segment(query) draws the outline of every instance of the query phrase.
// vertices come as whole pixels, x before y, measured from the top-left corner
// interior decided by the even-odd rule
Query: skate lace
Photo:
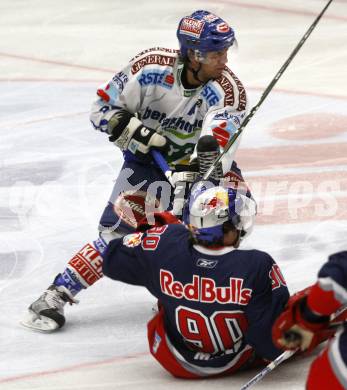
[[[211,151],[207,152],[198,152],[199,170],[201,176],[204,176],[205,174],[219,155],[219,151]],[[221,163],[218,163],[216,168],[213,171],[210,177],[216,179],[222,178],[223,176],[223,171]]]
[[[73,298],[68,296],[66,293],[58,291],[53,291],[47,290],[45,300],[50,307],[58,310],[63,308],[66,303],[68,303],[71,305],[75,303],[77,304],[79,302]]]

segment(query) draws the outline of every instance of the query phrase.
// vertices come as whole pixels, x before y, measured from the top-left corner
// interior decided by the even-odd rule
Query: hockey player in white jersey
[[[98,97],[92,106],[91,123],[95,129],[107,134],[111,142],[123,152],[124,163],[108,203],[101,217],[99,226],[100,234],[98,239],[85,245],[68,263],[66,269],[56,277],[53,283],[36,302],[30,305],[28,315],[22,322],[25,326],[44,331],[55,330],[65,324],[64,305],[75,301],[74,296],[81,290],[90,286],[102,277],[101,264],[102,252],[110,240],[133,232],[139,220],[146,216],[149,203],[153,206],[149,211],[171,209],[179,216],[181,210],[182,200],[188,187],[206,167],[206,159],[216,158],[202,147],[197,159],[200,164],[193,164],[197,142],[204,135],[212,135],[218,142],[221,151],[240,125],[247,112],[247,99],[244,87],[234,73],[226,66],[228,49],[235,44],[235,31],[223,20],[210,12],[199,10],[180,20],[177,33],[180,49],[154,48],[146,50],[134,57],[125,68],[115,74],[111,80],[97,90]],[[233,153],[228,153],[222,160],[222,166],[215,175],[226,177],[233,181],[243,179],[233,159]],[[152,148],[160,150],[173,171],[172,182],[177,188],[173,191],[164,174],[154,161],[150,153]],[[161,198],[158,197],[158,186],[161,190]]]

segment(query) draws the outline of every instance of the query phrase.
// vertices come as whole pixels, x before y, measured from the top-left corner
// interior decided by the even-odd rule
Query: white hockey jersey
[[[240,125],[246,113],[247,107],[247,99],[245,90],[239,79],[226,66],[220,77],[194,89],[185,89],[180,80],[184,65],[179,55],[179,51],[165,48],[152,48],[142,52],[132,59],[126,67],[115,75],[112,80],[97,90],[98,100],[92,105],[91,121],[95,129],[106,132],[109,118],[119,109],[124,109],[138,116],[146,127],[156,130],[166,137],[169,143],[169,149],[165,158],[171,167],[178,163],[183,164],[188,163],[194,151],[197,141],[201,135],[213,134],[223,148],[229,138]]]

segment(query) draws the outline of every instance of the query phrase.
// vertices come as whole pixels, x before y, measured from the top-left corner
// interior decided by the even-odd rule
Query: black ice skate
[[[60,328],[65,324],[64,307],[67,302],[71,304],[77,302],[73,297],[70,291],[65,286],[55,286],[53,283],[40,297],[29,306],[27,315],[20,322],[24,327],[43,332],[51,332]]]

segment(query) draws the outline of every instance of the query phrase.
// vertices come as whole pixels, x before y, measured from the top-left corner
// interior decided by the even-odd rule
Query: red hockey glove
[[[182,222],[174,215],[170,212],[169,211],[165,211],[163,212],[157,212],[152,215],[154,219],[155,223],[153,224],[149,224],[148,221],[147,217],[143,218],[139,223],[137,229],[137,231],[144,231],[149,229],[150,228],[163,226],[169,224],[178,224]]]
[[[304,313],[307,311],[306,304],[307,296],[311,290],[311,286],[298,292],[291,296],[284,311],[280,315],[275,322],[272,329],[272,333],[273,341],[278,348],[285,349],[295,349],[299,348],[302,351],[311,351],[319,344],[334,335],[336,328],[330,329],[329,326],[329,316],[317,316],[311,312],[312,319],[308,320]],[[314,322],[310,321],[314,318]]]

